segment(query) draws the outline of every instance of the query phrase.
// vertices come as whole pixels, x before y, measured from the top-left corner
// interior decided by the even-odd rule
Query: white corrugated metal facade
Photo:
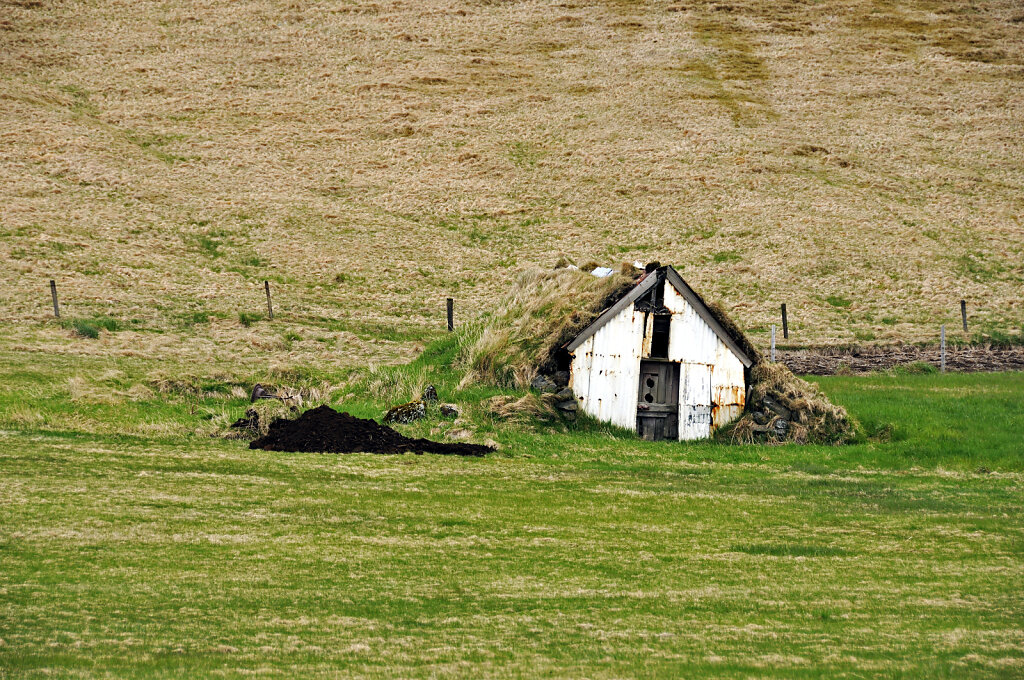
[[[667,356],[660,359],[679,363],[678,438],[684,440],[707,438],[718,428],[739,417],[743,409],[746,391],[744,355],[729,346],[720,326],[716,330],[705,309],[703,314],[675,286],[670,278],[664,284],[663,306],[671,313]],[[594,418],[636,431],[641,360],[650,359],[653,315],[627,303],[606,319],[604,315],[593,324],[598,328],[574,347],[571,342],[571,386],[580,408]],[[692,300],[696,295],[686,286]],[[698,296],[695,304],[703,306]]]

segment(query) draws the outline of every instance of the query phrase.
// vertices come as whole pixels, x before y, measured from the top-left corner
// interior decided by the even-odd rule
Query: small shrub
[[[239,312],[239,321],[244,327],[249,327],[263,318],[261,314],[243,312]]]
[[[933,364],[923,361],[918,361],[899,365],[893,367],[892,372],[895,375],[910,375],[931,374],[939,371]]]
[[[826,298],[826,302],[830,305],[834,307],[841,308],[846,308],[852,305],[851,301],[841,296],[831,295]]]
[[[74,332],[78,335],[85,338],[96,339],[99,335],[99,328],[95,325],[87,321],[81,320],[77,320],[73,322]]]
[[[119,322],[113,318],[105,317],[96,317],[96,318],[72,320],[66,326],[70,326],[74,333],[81,337],[93,339],[98,338],[101,330],[105,330],[109,332],[116,332],[119,328]]]

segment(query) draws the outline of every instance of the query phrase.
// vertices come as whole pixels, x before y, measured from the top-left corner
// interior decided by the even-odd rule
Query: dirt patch
[[[444,443],[406,437],[392,429],[367,419],[361,419],[344,412],[340,413],[325,405],[307,411],[295,420],[279,419],[271,424],[267,435],[252,442],[249,448],[276,451],[342,453],[363,452],[384,454],[419,453],[432,453],[446,455],[482,456],[493,451],[492,447],[463,443]]]
[[[830,375],[843,372],[858,374],[887,370],[898,366],[923,362],[939,367],[941,359],[939,346],[924,347],[907,345],[858,348],[824,348],[780,351],[777,356],[793,373],[807,375]],[[972,372],[1024,371],[1024,346],[947,346],[946,364],[949,371]]]

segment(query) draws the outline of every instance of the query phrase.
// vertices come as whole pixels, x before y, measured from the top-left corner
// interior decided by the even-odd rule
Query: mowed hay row
[[[213,3],[199,11],[187,5],[9,3],[4,10],[0,55],[4,158],[0,166],[0,256],[11,265],[0,272],[3,318],[25,324],[46,318],[45,280],[55,277],[82,314],[138,318],[166,329],[198,299],[211,311],[234,317],[240,305],[258,307],[261,280],[271,279],[284,316],[434,328],[439,299],[456,296],[461,321],[505,302],[510,275],[530,265],[549,266],[558,251],[607,264],[658,259],[676,264],[689,282],[725,307],[762,345],[781,300],[790,304],[792,339],[804,343],[930,339],[966,297],[975,323],[1018,327],[1021,319],[1023,136],[1024,25],[1016,2],[936,2],[888,7],[860,0],[845,4],[711,3],[599,3],[558,7],[534,3],[356,3],[330,8],[258,1],[245,4]]]

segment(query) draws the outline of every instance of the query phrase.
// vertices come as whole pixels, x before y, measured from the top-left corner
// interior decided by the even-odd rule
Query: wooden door
[[[637,413],[637,432],[643,438],[649,440],[678,439],[679,363],[645,361],[641,361]]]
[[[683,363],[681,369],[680,404],[679,409],[681,439],[688,440],[708,438],[711,433],[712,414],[711,397],[711,366],[704,364],[693,364]]]

